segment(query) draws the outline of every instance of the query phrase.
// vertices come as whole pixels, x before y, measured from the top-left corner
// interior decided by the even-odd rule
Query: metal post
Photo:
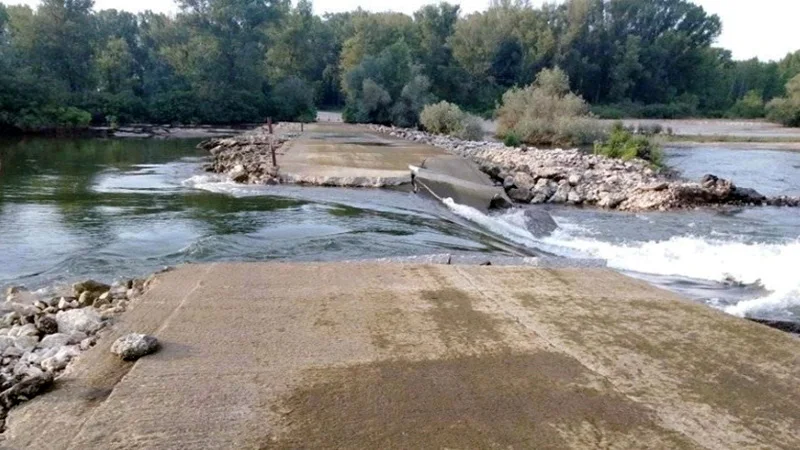
[[[301,122],[301,133],[304,132],[304,122]]]
[[[272,119],[270,116],[268,119],[268,128],[270,136],[272,133],[273,135],[273,124]]]
[[[269,142],[273,168],[274,167],[277,167],[276,155],[274,143],[273,142],[271,138]]]

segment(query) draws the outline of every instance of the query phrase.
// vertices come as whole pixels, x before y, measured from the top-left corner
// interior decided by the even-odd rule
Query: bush
[[[785,98],[777,98],[768,103],[766,107],[767,115],[768,120],[782,124],[791,127],[800,127],[800,75],[798,75],[787,83],[786,88],[788,96]]]
[[[463,119],[465,114],[457,105],[443,101],[435,104],[429,105],[424,107],[420,116],[420,122],[426,131],[439,134],[453,134],[457,132],[461,129]]]
[[[656,166],[663,166],[663,153],[659,145],[655,143],[645,136],[632,134],[631,132],[625,129],[621,123],[616,123],[613,128],[610,135],[605,142],[596,142],[594,146],[595,153],[607,156],[613,158],[620,158],[626,160],[637,158],[647,161]]]
[[[49,106],[38,109],[30,108],[21,111],[13,125],[20,130],[27,131],[59,130],[70,129],[80,129],[88,127],[92,121],[92,116],[89,112],[73,107],[62,107]]]
[[[502,104],[497,112],[498,126],[498,136],[505,140],[509,134],[514,134],[523,142],[533,145],[574,145],[589,144],[605,136],[604,128],[589,114],[589,107],[583,99],[569,91],[569,79],[564,72],[557,68],[552,70],[546,69],[540,72],[534,84],[523,89],[513,88],[503,95]]]
[[[484,134],[481,119],[462,111],[457,105],[443,101],[438,103],[425,106],[420,115],[420,123],[426,131],[433,133],[450,135],[465,140],[481,140]]]
[[[522,142],[518,135],[514,131],[510,131],[503,136],[503,142],[505,146],[510,147],[519,147],[522,143]]]
[[[782,124],[789,127],[800,127],[800,101],[798,101],[786,98],[777,98],[769,102],[766,107],[767,113],[767,119],[770,121]]]
[[[764,117],[765,113],[765,105],[762,96],[757,91],[751,90],[743,98],[736,102],[729,112],[728,116],[739,118],[743,118],[752,119]]]

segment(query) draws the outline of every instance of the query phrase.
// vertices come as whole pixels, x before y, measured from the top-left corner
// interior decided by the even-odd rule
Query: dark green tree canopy
[[[0,129],[31,130],[135,121],[194,123],[262,122],[267,116],[307,119],[317,107],[343,109],[348,120],[415,125],[422,107],[435,100],[446,100],[475,113],[491,114],[506,90],[532,84],[542,69],[560,67],[570,79],[570,89],[595,106],[597,112],[662,117],[727,114],[750,117],[779,109],[763,107],[775,98],[792,99],[785,87],[800,71],[800,50],[777,62],[733,61],[730,52],[713,46],[722,26],[720,19],[689,0],[573,0],[535,7],[527,0],[493,0],[485,11],[464,15],[457,4],[441,3],[424,6],[410,16],[399,13],[373,13],[362,10],[317,16],[309,0],[180,0],[177,16],[148,13],[135,14],[114,10],[95,11],[92,0],[43,0],[37,8],[0,5]]]

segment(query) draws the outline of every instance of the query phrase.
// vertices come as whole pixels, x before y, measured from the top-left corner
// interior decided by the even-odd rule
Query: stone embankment
[[[213,157],[213,161],[205,169],[210,172],[228,175],[233,181],[248,184],[276,184],[280,182],[278,166],[272,164],[272,151],[278,152],[283,144],[291,137],[286,134],[270,134],[267,127],[260,127],[232,138],[212,139],[201,143],[198,147],[209,151]]]
[[[128,308],[130,302],[144,293],[151,282],[141,279],[133,279],[109,285],[90,280],[73,284],[70,294],[48,297],[28,291],[21,287],[11,287],[7,289],[5,303],[0,304],[0,379],[0,432],[4,426],[5,418],[10,408],[35,396],[50,386],[76,356],[94,346],[100,334],[113,319]]]
[[[751,189],[737,187],[730,181],[708,175],[698,182],[687,181],[653,168],[643,160],[624,161],[574,150],[545,150],[533,148],[510,148],[501,143],[465,141],[448,136],[434,135],[419,131],[372,125],[372,129],[392,136],[439,147],[472,160],[504,187],[511,198],[520,203],[547,203],[585,205],[629,211],[664,210],[720,205],[753,205],[800,206],[800,197],[766,197]]]

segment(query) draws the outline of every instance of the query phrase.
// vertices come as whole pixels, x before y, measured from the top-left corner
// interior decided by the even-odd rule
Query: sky
[[[716,45],[732,51],[735,59],[746,59],[757,57],[763,60],[775,60],[783,58],[786,54],[800,49],[800,33],[796,27],[797,18],[800,17],[800,0],[692,0],[697,4],[703,6],[707,12],[719,15],[723,24],[723,31]],[[391,10],[410,14],[424,4],[435,3],[435,0],[403,0],[387,3],[381,1],[347,0],[314,0],[315,13],[350,11],[359,7],[372,11],[382,11]],[[175,4],[169,0],[95,0],[95,9],[119,9],[135,12],[150,10],[167,13],[177,12]],[[478,0],[454,1],[449,2],[461,4],[463,12],[467,13],[485,9],[489,0]],[[1,3],[37,5],[39,0],[0,0]],[[548,0],[531,0],[533,4],[541,4]]]

